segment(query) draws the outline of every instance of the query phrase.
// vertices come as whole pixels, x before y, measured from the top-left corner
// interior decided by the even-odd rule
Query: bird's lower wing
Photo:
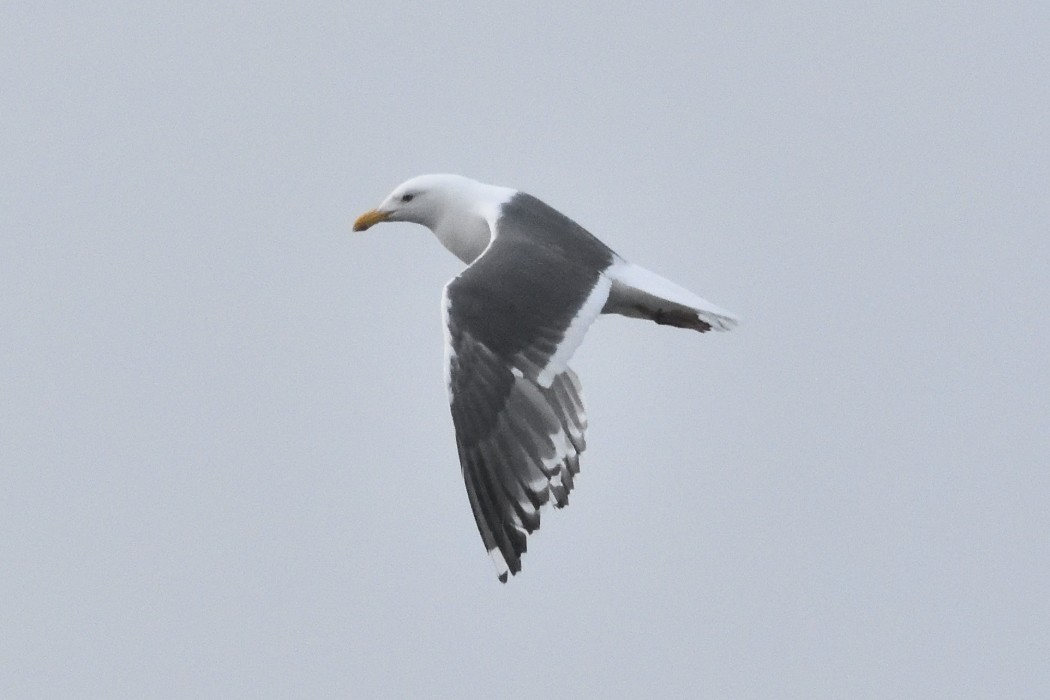
[[[539,527],[541,506],[551,500],[559,507],[565,505],[579,467],[579,455],[583,450],[586,421],[579,382],[567,363],[606,302],[612,282],[597,270],[568,293],[556,284],[564,263],[556,258],[536,267],[540,274],[529,275],[526,266],[535,259],[520,255],[521,266],[500,268],[499,276],[484,268],[491,250],[446,286],[444,300],[446,331],[446,377],[461,466],[470,502],[483,542],[495,561],[501,580],[520,570],[527,535]]]
[[[586,418],[578,380],[570,368],[556,376],[546,389],[510,367],[467,334],[462,335],[452,362],[451,407],[462,471],[470,504],[486,550],[490,553],[501,581],[520,570],[527,536],[540,526],[540,508],[551,500],[559,508],[567,504],[579,466],[579,456],[585,448]]]

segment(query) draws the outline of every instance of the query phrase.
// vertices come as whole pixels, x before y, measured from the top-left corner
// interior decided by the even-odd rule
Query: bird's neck
[[[447,214],[430,229],[442,244],[447,249],[466,264],[470,264],[485,250],[491,239],[491,231],[489,223],[484,216],[471,212],[460,211]]]
[[[493,237],[503,204],[509,201],[516,195],[516,191],[509,188],[470,182],[470,192],[465,192],[458,206],[448,208],[442,219],[430,228],[446,248],[464,262],[470,264],[482,254]]]

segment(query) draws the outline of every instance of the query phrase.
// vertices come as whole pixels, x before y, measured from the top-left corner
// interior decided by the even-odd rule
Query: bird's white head
[[[435,230],[444,218],[473,208],[478,200],[478,195],[486,186],[463,176],[448,174],[430,174],[411,178],[394,189],[378,207],[363,214],[356,220],[353,227],[355,231],[363,231],[378,223],[386,221],[402,221],[420,224]]]
[[[516,193],[512,189],[484,184],[462,176],[449,174],[433,174],[414,177],[395,188],[378,207],[363,214],[355,220],[354,231],[363,231],[378,223],[386,221],[400,221],[416,223],[428,227],[448,250],[468,264],[481,254],[490,241],[501,206]]]

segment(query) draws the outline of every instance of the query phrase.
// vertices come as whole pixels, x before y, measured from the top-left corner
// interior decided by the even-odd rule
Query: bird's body
[[[397,187],[379,207],[356,220],[354,230],[363,230],[382,221],[408,221],[428,226],[447,249],[469,266],[446,285],[443,297],[446,338],[446,377],[463,476],[479,532],[502,580],[519,571],[528,533],[539,527],[539,509],[552,498],[557,508],[566,504],[585,444],[586,422],[579,381],[567,364],[592,322],[602,313],[614,313],[700,331],[731,329],[736,317],[662,277],[624,260],[578,224],[531,195],[453,175],[430,175],[414,178]]]

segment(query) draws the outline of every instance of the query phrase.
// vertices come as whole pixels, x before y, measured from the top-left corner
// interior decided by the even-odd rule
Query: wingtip
[[[732,316],[719,317],[720,323],[715,328],[716,330],[723,331],[730,331],[736,328],[740,321],[738,317]]]
[[[726,313],[721,313],[717,314],[709,312],[697,312],[697,318],[701,324],[705,324],[707,328],[700,331],[713,330],[723,332],[727,332],[733,330],[739,323],[739,317]]]
[[[506,583],[510,574],[512,573],[512,568],[508,564],[498,548],[495,548],[487,551],[496,569],[498,578],[501,583]]]

